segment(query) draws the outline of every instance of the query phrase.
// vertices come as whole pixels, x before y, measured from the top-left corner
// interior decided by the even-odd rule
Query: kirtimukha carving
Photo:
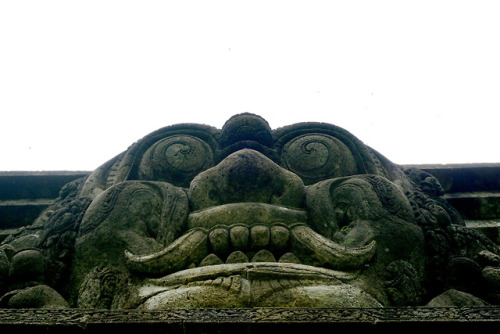
[[[424,305],[452,306],[500,304],[500,259],[498,246],[466,227],[457,212],[442,199],[443,190],[434,176],[419,170],[405,170],[389,161],[344,129],[325,123],[300,123],[272,130],[264,118],[251,114],[239,114],[229,119],[222,129],[196,124],[182,124],[165,127],[146,136],[84,178],[65,185],[57,201],[30,226],[22,228],[6,239],[0,247],[0,307],[25,308],[59,308],[63,307],[108,309],[129,308],[156,310],[181,308],[297,307],[378,307]]]

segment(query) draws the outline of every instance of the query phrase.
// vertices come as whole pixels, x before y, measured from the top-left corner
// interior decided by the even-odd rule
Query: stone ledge
[[[53,199],[18,199],[16,200],[0,200],[0,229],[13,229],[32,224],[35,219],[39,216],[42,211],[49,207],[54,201]]]
[[[54,203],[54,199],[20,199],[16,200],[0,200],[0,207],[5,206],[33,206],[31,205],[40,206],[48,206]]]
[[[495,219],[500,217],[500,192],[477,192],[463,193],[458,193],[446,194],[444,197],[450,205],[451,205],[467,220],[478,220]]]
[[[467,227],[475,230],[481,233],[487,237],[498,245],[500,245],[500,219],[493,219],[489,220],[464,220]]]
[[[0,242],[1,242],[5,239],[11,234],[16,232],[17,230],[17,228],[13,228],[11,229],[0,229]]]
[[[22,309],[0,309],[0,330],[25,331],[32,333],[62,332],[83,333],[95,333],[115,331],[122,333],[154,333],[158,332],[179,333],[274,333],[285,330],[329,331],[343,329],[365,329],[382,331],[412,329],[498,329],[500,325],[500,307],[431,308],[427,307],[406,307],[398,308],[363,309],[355,308],[338,309],[272,308],[240,309],[183,309],[151,312],[132,310],[120,310],[114,311],[66,309],[60,310]]]
[[[35,172],[0,172],[0,200],[14,200],[48,198],[56,199],[61,188],[66,184],[76,179],[88,175],[88,172],[80,171],[57,171]]]

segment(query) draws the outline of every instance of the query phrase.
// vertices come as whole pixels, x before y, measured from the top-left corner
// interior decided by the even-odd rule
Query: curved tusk
[[[319,234],[306,225],[297,225],[291,228],[292,244],[292,251],[306,264],[317,266],[328,267],[334,269],[358,269],[369,261],[375,253],[376,247],[376,243],[374,240],[364,247],[358,248],[351,248],[343,246]]]
[[[193,229],[177,239],[165,248],[155,253],[144,255],[135,255],[126,250],[125,252],[126,264],[129,269],[137,273],[158,276],[164,275],[184,269],[193,263],[197,263],[203,259],[208,253],[208,238],[206,230],[202,229]]]

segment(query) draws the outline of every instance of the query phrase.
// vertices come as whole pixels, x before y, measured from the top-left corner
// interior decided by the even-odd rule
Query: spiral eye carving
[[[355,174],[357,170],[355,160],[347,146],[338,139],[328,135],[322,134],[307,134],[295,138],[288,142],[283,148],[281,157],[284,167],[295,173],[301,177],[305,184],[312,184],[325,179],[350,175]]]
[[[193,178],[202,171],[211,167],[214,165],[214,159],[211,147],[205,142],[197,137],[186,135],[178,135],[165,138],[152,145],[145,153],[141,161],[139,169],[139,178],[146,180],[153,180],[169,182],[178,186],[187,187]]]

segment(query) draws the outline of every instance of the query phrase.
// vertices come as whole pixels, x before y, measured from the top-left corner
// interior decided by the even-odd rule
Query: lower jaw
[[[190,309],[199,308],[293,307],[382,307],[372,296],[348,283],[356,278],[355,274],[299,264],[266,262],[261,263],[247,263],[225,264],[189,269],[178,272],[159,279],[148,279],[142,283],[139,292],[142,301],[139,309],[155,310],[186,308]]]

